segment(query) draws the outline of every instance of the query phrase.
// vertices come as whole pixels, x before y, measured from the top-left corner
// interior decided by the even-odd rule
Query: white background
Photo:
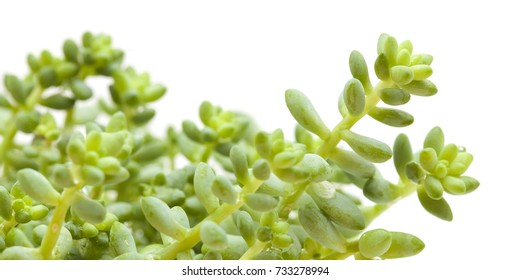
[[[168,94],[159,102],[157,120],[152,130],[162,133],[168,124],[179,126],[183,119],[198,120],[197,109],[201,101],[206,99],[225,108],[243,111],[255,116],[262,129],[269,131],[281,127],[290,139],[294,122],[284,103],[284,90],[295,87],[308,95],[327,124],[332,127],[340,120],[336,105],[338,97],[349,77],[348,58],[352,49],[362,52],[370,66],[375,59],[377,39],[380,33],[388,33],[400,40],[411,39],[417,53],[428,53],[434,56],[432,81],[439,87],[439,94],[429,98],[414,97],[403,107],[414,115],[416,123],[405,129],[390,128],[371,120],[364,120],[352,128],[355,132],[377,138],[390,144],[399,132],[407,133],[415,147],[419,147],[427,130],[439,124],[446,135],[446,141],[465,146],[476,157],[468,173],[481,181],[480,189],[470,195],[448,198],[454,212],[454,221],[450,223],[438,220],[425,212],[414,196],[402,201],[371,226],[412,233],[420,237],[428,245],[421,254],[410,259],[380,263],[344,264],[328,263],[340,276],[381,275],[383,279],[426,278],[436,276],[490,276],[501,279],[508,275],[503,266],[509,250],[508,211],[508,125],[507,103],[510,95],[508,88],[510,51],[508,9],[498,1],[221,1],[220,1],[4,1],[0,3],[0,74],[11,73],[22,75],[28,70],[25,61],[27,52],[39,53],[44,48],[60,53],[62,41],[67,38],[79,39],[83,31],[104,32],[113,35],[114,45],[126,51],[126,63],[141,71],[150,71],[153,80],[168,86]],[[391,170],[391,165],[382,165],[382,170]],[[100,88],[98,94],[106,94],[106,88]],[[0,271],[7,268],[5,263],[0,263]],[[176,273],[166,278],[179,277]]]

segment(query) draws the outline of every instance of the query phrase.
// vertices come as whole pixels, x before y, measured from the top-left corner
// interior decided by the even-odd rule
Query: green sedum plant
[[[430,80],[432,55],[414,54],[411,41],[397,42],[394,37],[384,34],[379,37],[373,77],[361,53],[353,51],[348,59],[352,76],[338,99],[339,121],[333,129],[326,125],[305,94],[295,89],[285,91],[286,106],[297,122],[294,140],[287,138],[281,129],[270,132],[259,131],[253,119],[243,114],[224,109],[206,101],[199,106],[200,124],[185,120],[180,128],[168,127],[165,137],[158,137],[146,128],[156,112],[151,106],[165,94],[167,88],[151,81],[149,74],[122,65],[123,52],[114,47],[109,35],[85,33],[80,43],[70,40],[63,42],[63,56],[45,50],[38,55],[28,54],[29,73],[23,76],[7,74],[3,78],[5,90],[0,94],[0,131],[2,138],[0,149],[0,259],[347,259],[390,259],[414,256],[424,249],[424,243],[412,234],[370,227],[370,223],[387,209],[405,197],[414,196],[427,212],[449,222],[454,217],[446,199],[450,195],[464,195],[479,187],[477,179],[464,175],[474,158],[464,147],[446,143],[441,127],[432,128],[419,149],[413,149],[407,136],[400,133],[391,147],[356,130],[354,124],[367,116],[389,126],[402,127],[413,124],[413,115],[396,107],[410,101],[412,96],[433,96],[438,90]],[[399,178],[396,183],[386,179],[375,165],[392,159]],[[98,97],[90,85],[98,77],[109,80],[109,98]],[[348,185],[358,186],[359,193],[352,192]],[[179,158],[186,158],[183,164],[176,164]]]

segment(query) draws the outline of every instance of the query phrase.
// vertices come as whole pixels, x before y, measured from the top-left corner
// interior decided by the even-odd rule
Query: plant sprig
[[[165,137],[156,137],[145,127],[157,113],[150,105],[164,96],[166,87],[152,82],[148,74],[123,65],[124,53],[114,47],[108,35],[86,32],[79,43],[69,39],[63,43],[63,55],[57,56],[45,50],[38,55],[27,55],[29,73],[22,77],[10,74],[4,76],[5,93],[0,94],[0,167],[0,259],[347,259],[388,259],[414,256],[423,250],[425,244],[415,235],[383,229],[370,229],[370,223],[399,200],[414,194],[424,209],[440,219],[451,221],[454,217],[445,195],[460,195],[472,192],[480,185],[477,179],[464,175],[474,157],[462,147],[445,143],[445,137],[439,126],[430,130],[421,149],[413,150],[407,135],[399,134],[392,147],[355,130],[356,122],[367,116],[389,126],[404,127],[413,124],[414,116],[395,107],[409,102],[412,96],[434,96],[438,90],[430,79],[432,72],[432,55],[414,54],[411,41],[397,42],[394,37],[383,33],[379,38],[373,78],[362,54],[354,50],[348,59],[351,76],[338,99],[339,121],[335,127],[328,127],[305,94],[296,89],[285,91],[286,106],[297,122],[294,140],[289,140],[280,129],[270,132],[260,131],[253,118],[204,101],[199,108],[200,125],[186,119],[180,130],[169,126]],[[96,96],[90,82],[96,75],[111,79],[109,100]],[[375,165],[392,159],[399,177],[398,183],[387,180]],[[358,186],[363,198],[346,190],[347,184]],[[175,158],[182,156],[187,159],[187,163],[177,165]]]

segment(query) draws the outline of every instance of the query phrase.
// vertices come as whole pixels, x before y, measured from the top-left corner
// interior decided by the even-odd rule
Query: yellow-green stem
[[[309,184],[308,180],[307,182],[299,184],[295,187],[296,191],[291,195],[285,198],[280,202],[278,210],[279,217],[283,218],[287,218],[290,212],[293,208],[295,203],[302,195],[306,190]]]
[[[17,132],[16,121],[17,115],[20,108],[15,108],[12,113],[13,113],[11,119],[8,123],[8,128],[7,126],[6,132],[3,137],[2,144],[0,147],[0,164],[2,164],[5,159],[5,154],[11,147],[15,136]],[[44,90],[38,85],[36,85],[29,96],[27,98],[26,103],[24,106],[24,110],[29,111],[33,110],[35,106],[38,102]]]
[[[342,140],[341,131],[347,129],[349,129],[358,121],[377,105],[380,100],[379,91],[390,86],[390,84],[386,82],[380,82],[371,91],[367,93],[366,101],[364,110],[359,116],[354,116],[349,114],[342,119],[333,130],[330,137],[323,142],[321,146],[317,150],[316,154],[328,160],[331,150]],[[306,190],[307,184],[298,185],[296,192],[292,195],[284,199],[279,210],[280,217],[287,217],[291,210],[294,204]]]
[[[207,217],[202,221],[189,230],[185,238],[182,240],[173,243],[161,250],[158,254],[160,259],[175,259],[178,253],[182,251],[187,250],[191,248],[197,244],[200,240],[200,229],[203,222],[207,220],[219,223],[223,220],[228,217],[244,205],[245,203],[243,199],[246,196],[255,192],[261,186],[263,182],[259,180],[253,178],[250,183],[244,186],[240,194],[241,199],[237,203],[232,205],[225,203],[220,206]]]
[[[17,113],[13,113],[13,115],[10,121],[8,122],[6,132],[3,138],[2,144],[0,147],[0,165],[5,159],[5,155],[8,150],[12,145],[15,136],[17,131],[17,128],[15,122],[16,117]]]
[[[264,242],[257,240],[253,246],[252,246],[243,254],[239,260],[250,260],[255,256],[261,252],[263,250],[264,250],[267,245],[267,242]]]
[[[5,237],[10,230],[18,224],[14,218],[13,216],[10,220],[2,221],[4,222],[0,223],[0,236],[4,236]]]
[[[342,130],[349,129],[376,106],[380,100],[379,91],[392,85],[387,82],[380,82],[369,92],[367,92],[366,101],[364,111],[360,115],[354,116],[349,114],[342,119],[332,131],[331,136],[323,142],[321,146],[317,149],[317,154],[325,159],[329,158],[330,153],[333,148],[337,146],[340,141],[342,140],[341,133]]]
[[[62,194],[58,204],[54,210],[53,215],[41,244],[40,251],[43,259],[52,259],[52,253],[55,246],[58,240],[62,226],[65,220],[66,215],[72,202],[73,198],[77,191],[81,189],[82,185],[77,185],[77,186],[70,188],[65,189]]]

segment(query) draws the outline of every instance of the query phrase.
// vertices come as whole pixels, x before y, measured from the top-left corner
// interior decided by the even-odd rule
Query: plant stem
[[[244,186],[240,194],[241,199],[237,203],[232,205],[230,204],[224,203],[203,220],[188,231],[186,237],[182,240],[170,244],[165,248],[158,252],[159,259],[175,259],[179,252],[190,249],[200,241],[200,229],[203,222],[207,220],[219,223],[223,220],[231,215],[245,204],[243,198],[250,194],[254,193],[262,185],[263,181],[252,178],[248,184]]]
[[[13,114],[10,121],[8,122],[8,126],[5,134],[3,137],[2,145],[0,147],[0,164],[2,164],[5,159],[5,154],[12,146],[14,138],[17,132],[16,121],[17,115],[20,108],[16,108],[13,110]],[[35,106],[38,102],[44,90],[38,85],[36,85],[29,96],[27,98],[25,106],[24,106],[26,111],[30,111],[34,109]]]
[[[261,252],[266,247],[267,243],[268,242],[262,242],[258,240],[256,240],[255,244],[248,249],[241,257],[239,260],[250,260],[255,256]]]
[[[71,132],[72,132],[73,127],[74,109],[75,108],[72,108],[67,110],[66,115],[64,126],[64,131]]]
[[[6,220],[1,223],[0,224],[0,236],[5,236],[10,230],[11,229],[17,225],[17,223],[13,216],[10,220]]]
[[[299,184],[296,187],[296,191],[291,195],[282,200],[280,204],[279,203],[278,211],[279,217],[283,218],[287,218],[295,203],[302,195],[306,190],[309,184],[308,180],[307,182]]]
[[[53,250],[58,240],[62,226],[71,203],[76,192],[82,188],[81,184],[74,187],[65,189],[62,194],[58,204],[54,210],[53,215],[41,244],[40,251],[43,259],[51,259]]]
[[[317,150],[316,154],[328,160],[331,151],[342,139],[341,134],[342,130],[349,129],[358,121],[377,105],[380,100],[379,91],[390,86],[389,82],[379,82],[367,95],[364,111],[359,116],[354,116],[349,114],[342,119],[333,130],[330,137],[324,141],[320,147]],[[295,193],[288,197],[280,204],[279,213],[280,217],[287,217],[291,210],[294,204],[306,190],[308,183],[297,186],[297,189]]]
[[[15,111],[10,121],[8,123],[6,132],[3,138],[2,144],[0,147],[0,164],[2,164],[5,159],[6,155],[6,153],[12,145],[15,136],[17,132],[16,121],[15,123],[17,113]]]
[[[329,158],[330,153],[333,148],[337,146],[340,141],[342,140],[341,133],[342,130],[349,129],[376,106],[380,100],[379,93],[382,89],[389,87],[391,84],[387,82],[380,81],[370,92],[367,92],[365,107],[363,112],[359,116],[354,116],[349,114],[342,119],[332,131],[331,136],[323,142],[321,146],[317,150],[317,154],[325,159]]]

